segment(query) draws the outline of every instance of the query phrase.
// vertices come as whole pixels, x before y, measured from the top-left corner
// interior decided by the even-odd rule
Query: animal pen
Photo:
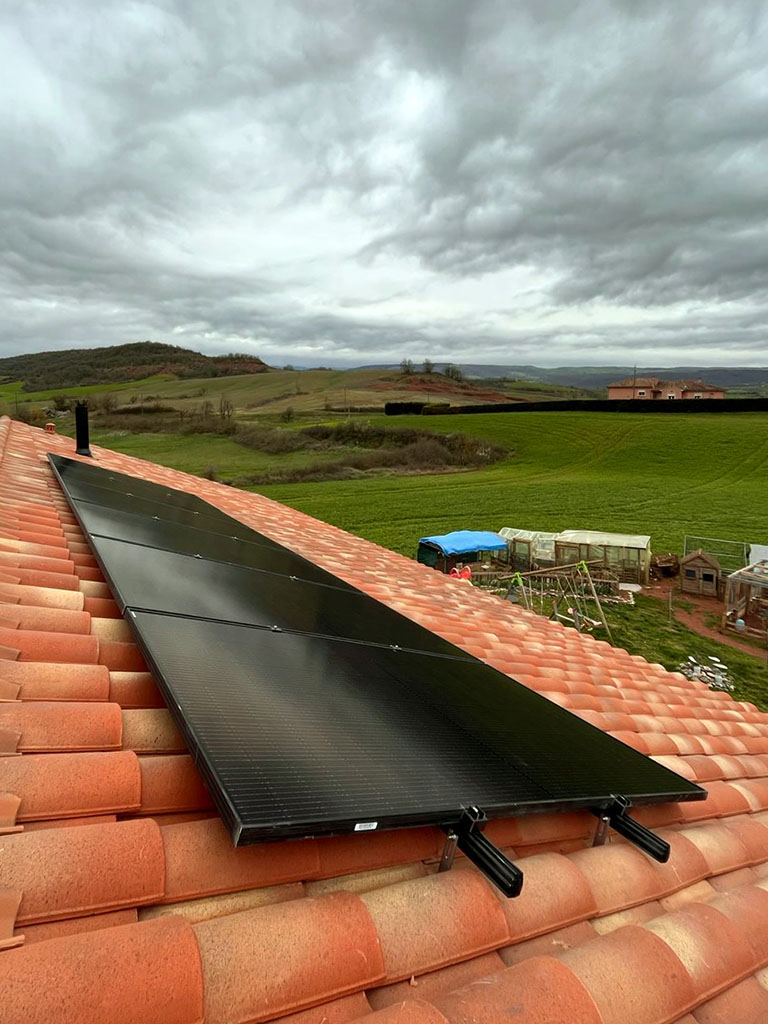
[[[722,625],[727,629],[768,641],[768,559],[737,570],[728,577],[726,583],[725,611]]]
[[[595,531],[567,530],[555,535],[555,562],[559,566],[582,562],[600,562],[623,582],[646,585],[649,581],[651,554],[650,546],[651,538],[647,535],[632,535]]]

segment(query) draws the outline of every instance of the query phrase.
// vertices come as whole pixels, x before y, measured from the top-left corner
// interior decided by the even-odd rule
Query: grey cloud
[[[750,0],[521,0],[427,0],[405,5],[384,0],[194,4],[164,0],[132,4],[67,0],[53,7],[39,0],[4,10],[0,48],[12,90],[0,110],[0,297],[3,352],[154,337],[213,351],[240,347],[280,362],[309,353],[353,363],[402,355],[540,362],[627,361],[622,352],[651,353],[655,361],[763,361],[768,307],[768,92],[764,67],[768,40],[768,8]],[[462,283],[475,288],[469,298],[454,295]]]

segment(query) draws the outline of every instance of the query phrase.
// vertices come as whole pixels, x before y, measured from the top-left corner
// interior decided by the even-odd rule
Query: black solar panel
[[[490,816],[569,808],[606,809],[618,794],[638,804],[704,798],[704,791],[285,548],[225,516],[198,498],[90,466],[50,455],[59,479],[148,661],[236,843],[417,824],[453,825],[467,807],[479,806]]]

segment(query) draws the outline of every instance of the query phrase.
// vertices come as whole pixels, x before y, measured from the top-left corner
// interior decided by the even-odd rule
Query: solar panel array
[[[480,806],[489,817],[546,810],[607,807],[617,793],[637,803],[704,798],[703,790],[566,711],[288,549],[190,494],[51,454],[53,468],[236,843],[423,824],[453,825],[467,806]]]

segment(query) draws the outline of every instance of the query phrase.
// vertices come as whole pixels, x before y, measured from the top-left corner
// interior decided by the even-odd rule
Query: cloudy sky
[[[252,351],[270,362],[357,364],[407,356],[495,363],[768,364],[768,1],[759,0],[438,0],[22,0],[0,4],[0,66],[4,68],[0,120],[0,354],[151,339],[217,352]]]

